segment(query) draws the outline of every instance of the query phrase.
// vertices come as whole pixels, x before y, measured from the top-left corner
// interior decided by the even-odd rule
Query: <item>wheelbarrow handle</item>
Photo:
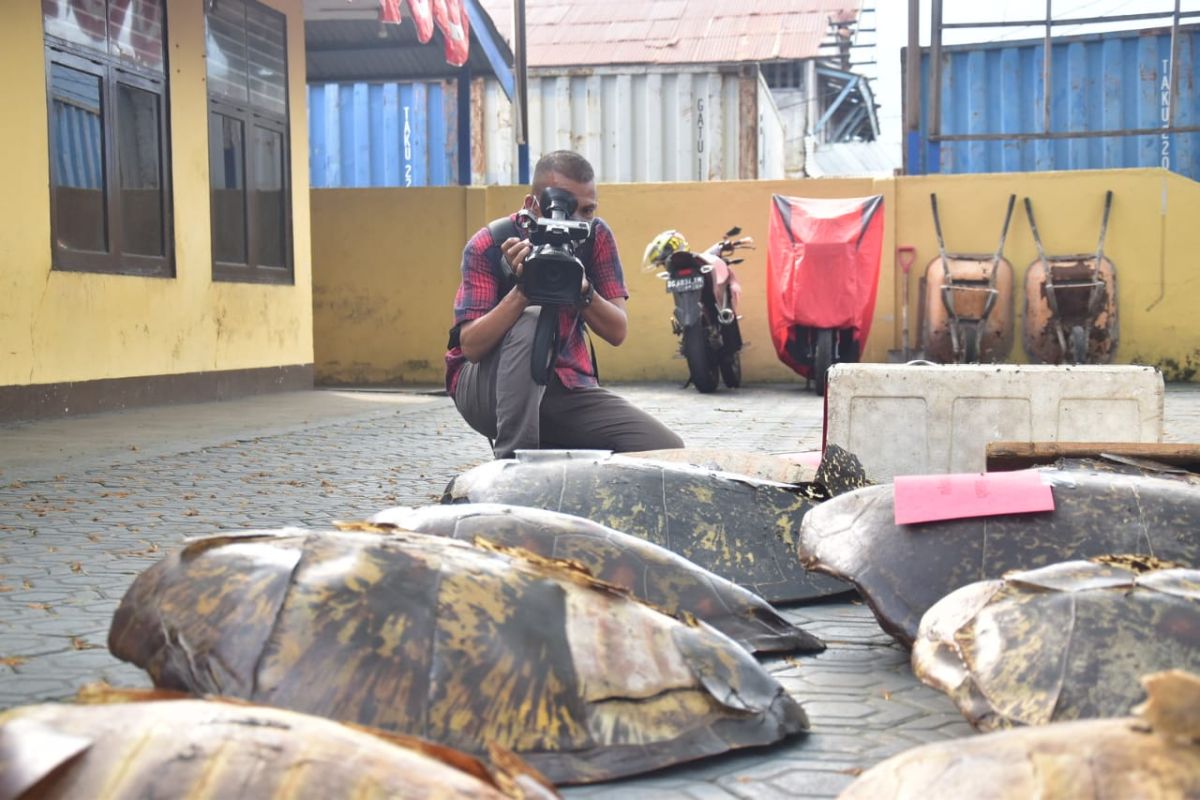
[[[1049,269],[1046,265],[1046,257],[1034,216],[1031,199],[1027,195],[1024,199],[1024,204],[1030,226],[1031,231],[1035,244],[1038,253],[1039,259],[1046,268],[1048,273]]]
[[[1113,199],[1113,194],[1112,190],[1108,190],[1106,194],[1096,254],[1096,270],[1099,270],[1102,262],[1109,218]]]

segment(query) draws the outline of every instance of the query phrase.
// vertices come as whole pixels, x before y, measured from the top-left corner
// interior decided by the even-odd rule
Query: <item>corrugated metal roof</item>
[[[892,175],[900,165],[898,147],[878,141],[864,142],[847,142],[815,144],[810,141],[806,143],[807,156],[805,164],[805,171],[809,177],[840,177]]]
[[[615,64],[705,64],[817,58],[821,42],[829,37],[829,20],[848,21],[858,18],[862,0],[606,0],[526,0],[526,25],[529,68]],[[513,0],[480,0],[502,35],[511,42]]]

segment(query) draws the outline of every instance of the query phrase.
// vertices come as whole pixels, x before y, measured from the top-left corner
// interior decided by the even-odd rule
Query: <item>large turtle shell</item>
[[[492,461],[456,477],[448,487],[442,502],[489,502],[528,506],[577,515],[641,538],[679,554],[703,568],[743,586],[771,602],[806,600],[845,592],[851,588],[840,580],[807,572],[796,559],[795,542],[800,520],[824,495],[810,489],[677,464],[625,457],[576,454],[530,453],[517,459]]]
[[[929,744],[905,751],[869,769],[841,794],[838,800],[960,800],[964,798],[988,798],[992,800],[1026,800],[1030,798],[1054,798],[1058,800],[1100,800],[1104,798],[1200,798],[1200,739],[1160,727],[1155,717],[1145,716],[1141,719],[1127,718],[1056,723],[1042,727],[1011,730]],[[1193,675],[1149,675],[1145,681],[1153,701],[1179,706],[1200,704],[1200,683]]]
[[[189,699],[176,693],[130,690],[115,692],[100,705],[50,704],[19,707],[0,713],[0,797],[48,800],[103,797],[113,800],[177,797],[260,797],[321,800],[338,797],[373,798],[471,798],[478,800],[557,797],[537,774],[510,755],[489,769],[470,756],[421,740],[352,727],[318,717],[275,708],[214,700]]]
[[[788,622],[763,600],[742,587],[701,568],[663,547],[576,516],[538,509],[497,504],[458,504],[389,509],[372,516],[371,522],[471,542],[480,539],[533,552],[545,557],[572,560],[605,582],[616,585],[670,614],[691,613],[754,652],[821,652],[825,647],[819,640]]]
[[[1200,571],[1184,569],[1153,570],[1141,574],[1113,564],[1072,561],[962,587],[935,604],[923,618],[911,658],[918,679],[949,694],[972,725],[981,730],[1128,714],[1143,696],[1136,682],[1139,675],[1174,668],[1200,670]]]
[[[725,448],[679,448],[648,451],[628,452],[621,454],[627,457],[686,464],[705,469],[739,474],[758,479],[791,484],[812,483],[816,476],[818,464],[812,462],[815,453],[800,452],[784,453],[768,453],[733,450]]]
[[[808,728],[803,710],[743,648],[701,621],[680,622],[583,573],[534,556],[510,555],[440,537],[407,532],[390,534],[287,531],[218,536],[197,540],[140,575],[123,598],[108,635],[111,653],[145,668],[159,687],[236,697],[422,737],[473,754],[484,755],[490,743],[520,754],[555,783],[578,783],[615,778],[742,747],[767,744]]]
[[[798,547],[804,566],[853,581],[870,605],[883,628],[905,645],[911,645],[922,615],[941,597],[968,583],[995,578],[1013,569],[1031,569],[1067,560],[1115,553],[1151,555],[1186,566],[1200,566],[1200,538],[1194,534],[1200,524],[1200,476],[1148,472],[1131,466],[1072,460],[1039,470],[1052,487],[1056,507],[1053,512],[940,521],[916,525],[894,524],[893,486],[889,484],[861,489],[821,503],[804,518]]]

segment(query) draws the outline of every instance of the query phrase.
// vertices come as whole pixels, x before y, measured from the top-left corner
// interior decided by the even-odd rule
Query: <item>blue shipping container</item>
[[[1158,29],[1051,39],[1051,132],[1119,131],[1165,127],[1170,96],[1171,29]],[[926,47],[921,57],[921,120],[918,164],[906,164],[909,173],[973,173],[1161,166],[1200,181],[1200,132],[1079,138],[936,141],[929,140],[930,54]],[[940,135],[981,134],[1038,134],[1043,132],[1043,40],[947,46],[942,48],[940,112]],[[1175,127],[1200,125],[1200,108],[1195,83],[1196,54],[1200,39],[1200,26],[1178,28]]]
[[[450,82],[410,82],[309,84],[308,89],[308,108],[311,184],[312,188],[441,186],[457,184],[457,131],[456,86]]]

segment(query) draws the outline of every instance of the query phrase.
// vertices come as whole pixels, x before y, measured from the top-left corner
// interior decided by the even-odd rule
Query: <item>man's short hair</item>
[[[545,187],[549,174],[556,173],[574,182],[585,184],[594,180],[594,169],[587,159],[574,151],[566,150],[558,150],[543,155],[536,164],[532,178],[532,193],[536,198]]]

